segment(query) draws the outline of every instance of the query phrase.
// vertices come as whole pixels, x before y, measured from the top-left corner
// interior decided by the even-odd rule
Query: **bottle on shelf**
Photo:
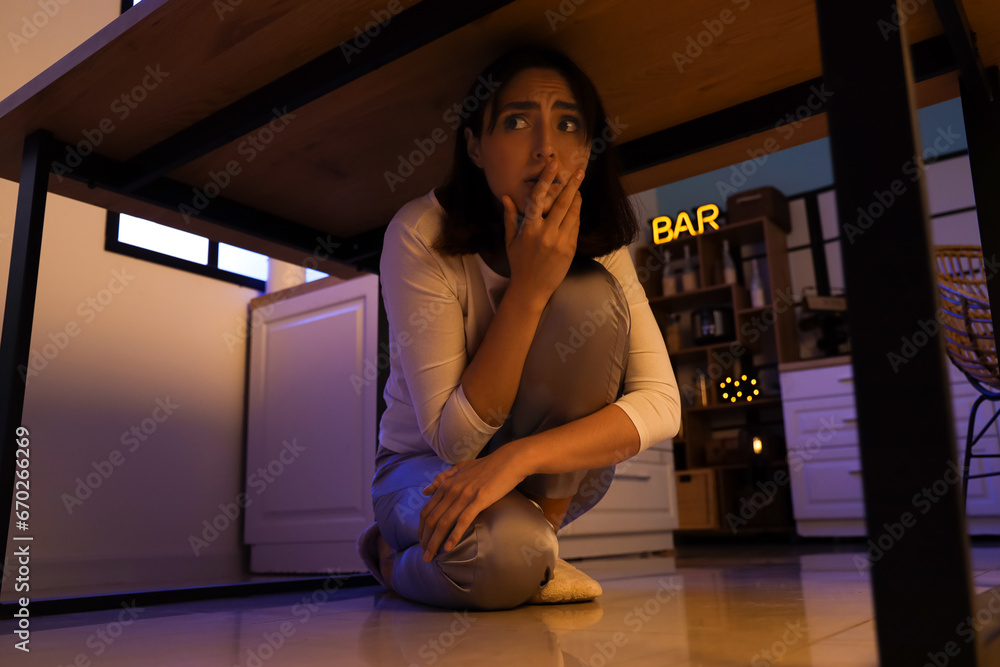
[[[750,291],[751,307],[755,308],[759,308],[764,306],[766,302],[763,288],[758,266],[758,260],[755,259],[751,261],[752,267],[752,275],[750,285]]]
[[[731,256],[728,239],[723,239],[723,255],[722,259],[723,267],[723,284],[736,284],[737,281],[736,268]]]
[[[709,401],[707,388],[708,386],[707,377],[703,372],[699,372],[698,382],[699,396],[699,405],[704,406],[709,406]]]
[[[684,251],[685,255],[684,266],[684,271],[682,275],[682,282],[683,290],[688,291],[697,289],[698,285],[697,275],[694,271],[690,254],[690,246],[685,244]]]
[[[671,263],[671,255],[669,251],[665,251],[664,264],[662,276],[662,293],[665,297],[676,293],[676,276],[673,271]]]

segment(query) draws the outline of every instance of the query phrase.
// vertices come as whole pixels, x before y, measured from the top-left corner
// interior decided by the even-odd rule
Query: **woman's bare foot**
[[[380,533],[377,540],[378,549],[380,564],[380,572],[388,588],[392,591],[392,574],[395,552],[384,539]]]

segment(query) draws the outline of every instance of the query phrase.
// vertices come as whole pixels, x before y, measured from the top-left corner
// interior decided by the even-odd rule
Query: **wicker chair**
[[[971,458],[999,458],[1000,454],[979,454],[973,452],[974,446],[1000,415],[998,410],[976,435],[976,414],[981,404],[988,400],[994,403],[1000,399],[1000,374],[989,299],[986,283],[987,277],[981,246],[939,246],[934,249],[935,271],[943,313],[942,328],[945,338],[947,352],[951,361],[980,393],[970,411],[963,469],[963,498],[967,503],[969,479],[1000,475],[1000,471],[969,475]]]

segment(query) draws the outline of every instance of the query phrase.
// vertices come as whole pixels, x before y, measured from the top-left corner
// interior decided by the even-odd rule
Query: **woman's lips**
[[[532,178],[526,179],[525,183],[530,183],[533,185],[537,185],[538,181],[539,181],[539,177],[534,177]],[[555,179],[551,185],[561,185],[561,181],[559,179]]]

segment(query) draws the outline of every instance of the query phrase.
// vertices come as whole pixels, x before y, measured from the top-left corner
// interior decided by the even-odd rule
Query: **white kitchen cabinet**
[[[604,498],[591,510],[560,531],[559,538],[560,556],[564,558],[594,557],[674,549],[673,532],[679,525],[672,445],[672,439],[655,445],[617,466],[614,480]]]
[[[357,572],[365,569],[355,550],[356,537],[374,520],[370,492],[376,446],[377,383],[375,379],[378,324],[378,275],[368,275],[344,282],[329,278],[255,299],[251,304],[250,362],[247,433],[245,541],[250,546],[252,572]]]
[[[866,534],[859,445],[853,389],[852,371],[848,357],[825,361],[828,365],[815,368],[801,368],[802,364],[788,365],[781,370],[783,412],[795,519],[799,534],[805,536],[862,536]],[[970,534],[1000,534],[1000,478],[971,479],[966,513]],[[959,469],[964,453],[969,411],[978,393],[958,371],[948,364]],[[975,446],[976,453],[1000,453],[1000,434],[995,423]],[[1000,469],[1000,460],[973,459],[972,474]],[[991,403],[987,402],[980,409],[977,419],[979,428],[989,420]],[[915,514],[922,509],[923,505],[915,505]]]

